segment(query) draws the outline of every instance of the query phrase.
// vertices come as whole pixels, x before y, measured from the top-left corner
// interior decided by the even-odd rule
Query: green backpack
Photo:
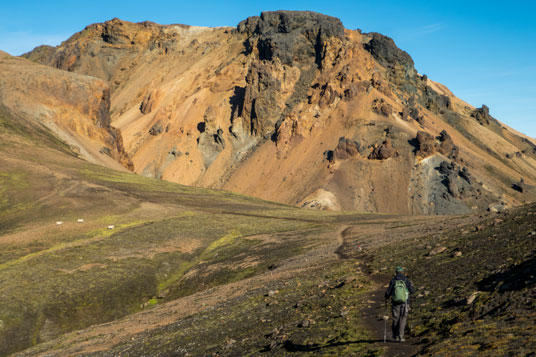
[[[393,290],[392,298],[393,302],[399,303],[403,303],[407,302],[408,298],[408,291],[405,282],[402,280],[395,280],[395,284]]]

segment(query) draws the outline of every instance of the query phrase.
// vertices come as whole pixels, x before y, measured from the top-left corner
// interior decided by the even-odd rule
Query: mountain
[[[133,24],[117,20],[91,26],[56,48],[41,47],[26,56],[47,66],[0,52],[0,355],[85,356],[315,354],[348,355],[530,355],[534,349],[536,204],[506,208],[530,200],[534,187],[532,141],[491,118],[486,107],[473,109],[450,94],[447,89],[416,73],[411,58],[383,36],[344,30],[337,19],[313,13],[277,12],[247,19],[235,29],[202,29],[179,25]],[[393,268],[403,264],[415,286],[406,344],[384,343],[384,289]],[[166,182],[173,171],[178,179],[210,187],[204,180],[224,178],[218,187],[232,187],[289,202],[318,208],[341,209],[363,205],[363,211],[449,213],[489,207],[489,211],[451,215],[393,215],[304,209],[225,191]],[[369,186],[361,204],[348,192]],[[144,172],[143,159],[153,164],[145,177],[127,171]]]
[[[2,74],[2,80],[0,84],[0,104],[12,113],[33,121],[48,128],[60,139],[69,145],[72,151],[76,153],[85,160],[118,169],[123,166],[131,168],[132,164],[128,158],[123,148],[121,133],[110,125],[109,109],[110,105],[110,93],[108,84],[104,81],[96,78],[54,69],[0,52],[0,70]]]
[[[275,11],[248,18],[233,28],[205,28],[182,25],[160,25],[150,22],[132,23],[116,19],[87,27],[57,47],[40,46],[23,57],[59,69],[99,78],[110,83],[110,123],[121,132],[126,153],[132,161],[135,173],[183,184],[229,190],[283,203],[313,208],[408,214],[439,214],[501,209],[534,200],[536,180],[536,145],[534,140],[517,133],[490,116],[488,107],[475,108],[456,97],[444,86],[418,73],[409,54],[396,47],[393,40],[380,34],[346,30],[338,19],[313,12]]]

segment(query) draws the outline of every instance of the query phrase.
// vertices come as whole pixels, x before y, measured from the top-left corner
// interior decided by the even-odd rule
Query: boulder
[[[402,120],[407,121],[409,121],[410,117],[409,116],[409,108],[405,107],[403,107],[402,112],[399,113]]]
[[[422,157],[427,157],[435,154],[436,150],[436,143],[434,137],[428,133],[423,131],[419,131],[416,136],[418,155]]]
[[[447,248],[443,246],[439,246],[434,248],[428,252],[428,256],[433,256],[438,255],[446,251],[447,249]]]
[[[449,158],[455,160],[458,158],[459,154],[459,149],[454,143],[451,137],[447,132],[446,130],[443,130],[437,138],[438,139],[440,144],[439,143],[438,151]]]
[[[340,137],[338,145],[333,152],[333,158],[343,160],[352,157],[357,157],[361,152],[360,144],[356,141],[352,141],[344,137]]]
[[[372,111],[373,111],[378,114],[383,116],[388,117],[393,113],[393,107],[382,98],[378,98],[380,99],[375,99],[372,103]]]
[[[398,156],[398,151],[393,147],[390,139],[386,139],[382,144],[378,146],[376,145],[373,149],[372,153],[368,156],[368,159],[375,160],[384,160]]]
[[[525,193],[528,189],[529,187],[530,186],[526,184],[523,178],[521,178],[519,182],[513,184],[512,187],[515,190],[521,193]]]
[[[409,109],[409,116],[414,120],[418,122],[419,124],[424,125],[425,122],[424,117],[424,116],[418,108],[414,106],[410,106]]]

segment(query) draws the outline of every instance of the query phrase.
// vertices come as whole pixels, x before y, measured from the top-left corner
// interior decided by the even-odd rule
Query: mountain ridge
[[[99,77],[110,81],[112,123],[121,130],[127,151],[137,173],[184,184],[226,189],[284,203],[322,207],[320,193],[329,191],[329,206],[373,212],[402,213],[451,213],[515,205],[535,199],[525,194],[520,196],[512,187],[522,177],[534,185],[536,178],[536,147],[532,141],[509,130],[489,115],[487,107],[473,108],[452,95],[448,89],[416,72],[411,56],[397,47],[392,39],[377,33],[366,34],[345,29],[338,19],[312,12],[277,11],[263,13],[240,22],[236,28],[198,28],[185,25],[159,25],[149,22],[131,23],[117,19],[89,26],[54,49],[38,49],[23,56],[58,68]],[[433,169],[420,160],[417,136],[420,130],[434,137],[445,131],[459,152],[457,160],[433,149],[425,155],[433,157]],[[450,180],[438,171],[441,161],[452,162],[472,172],[477,179],[464,188],[465,181],[454,168]],[[362,153],[348,156],[335,155],[340,137],[360,143]],[[394,185],[380,173],[386,170],[401,184]]]

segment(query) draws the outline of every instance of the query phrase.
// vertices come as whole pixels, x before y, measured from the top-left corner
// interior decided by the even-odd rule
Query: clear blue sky
[[[56,45],[89,24],[104,21],[115,17],[134,22],[148,20],[163,24],[178,23],[201,26],[234,26],[248,16],[259,15],[261,11],[283,9],[316,11],[340,18],[347,29],[359,28],[366,32],[380,32],[393,38],[399,47],[405,50],[413,57],[418,71],[446,85],[459,97],[476,106],[487,104],[496,118],[526,134],[536,138],[536,1],[482,1],[478,0],[426,1],[397,0],[387,1],[347,1],[325,0],[256,2],[252,1],[161,1],[157,0],[101,1],[34,1],[2,1],[0,16],[0,49],[17,56],[40,44]]]

